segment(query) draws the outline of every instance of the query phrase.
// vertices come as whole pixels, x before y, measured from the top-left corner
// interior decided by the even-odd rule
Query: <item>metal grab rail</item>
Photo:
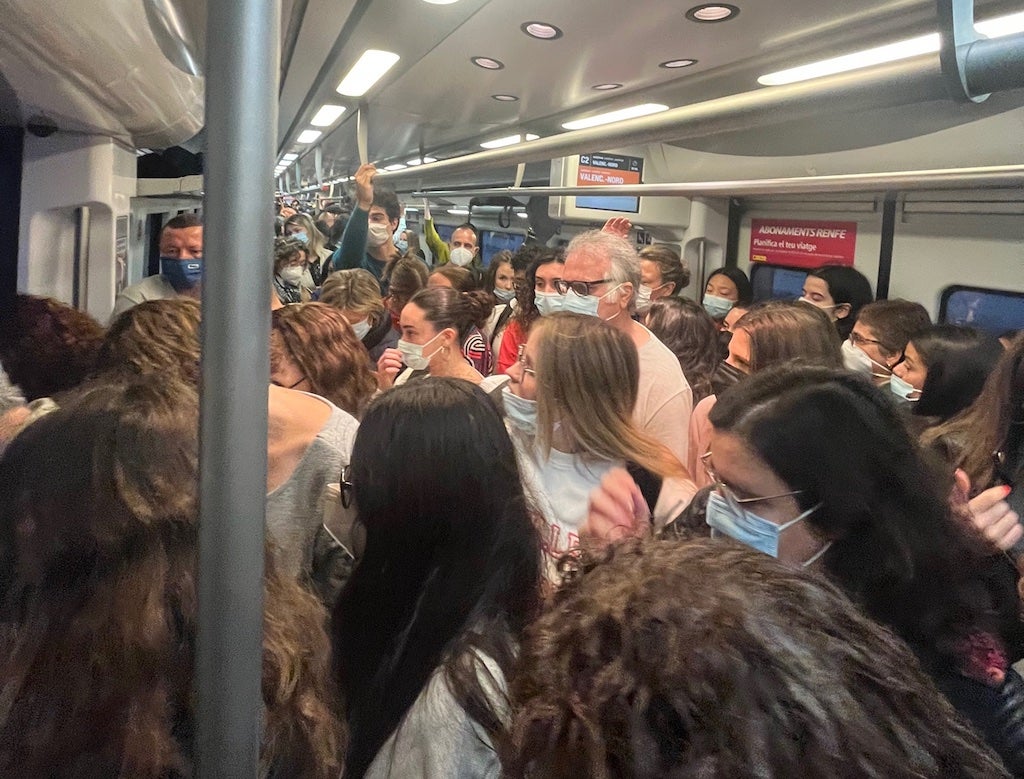
[[[978,188],[1024,188],[1024,165],[1010,165],[969,168],[925,170],[882,173],[840,174],[823,176],[677,183],[606,185],[579,187],[520,187],[447,190],[422,190],[411,193],[414,198],[440,198],[506,196],[610,196],[619,195],[642,196],[736,196],[806,194],[830,192],[862,192]]]

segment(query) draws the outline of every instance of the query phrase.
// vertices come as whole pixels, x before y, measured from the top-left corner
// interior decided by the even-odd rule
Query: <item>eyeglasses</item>
[[[517,362],[524,373],[536,377],[536,374],[535,370],[527,366],[525,352],[526,344],[519,344],[517,351]]]
[[[559,294],[564,295],[571,289],[573,293],[580,297],[590,296],[592,286],[613,282],[613,279],[607,278],[589,281],[569,281],[562,279],[558,279],[554,280],[554,284]]]
[[[701,463],[706,473],[731,510],[738,513],[743,513],[745,506],[761,502],[769,501],[785,497],[790,497],[802,494],[806,490],[793,490],[774,495],[745,498],[739,498],[731,487],[723,481],[710,464],[711,451],[709,450],[700,456]]]
[[[349,464],[342,467],[340,478],[341,500],[342,507],[346,509],[351,508],[354,489],[350,480],[351,470]]]
[[[882,345],[880,341],[874,339],[866,338],[853,331],[850,332],[849,339],[854,346],[858,346],[864,344],[869,344]]]

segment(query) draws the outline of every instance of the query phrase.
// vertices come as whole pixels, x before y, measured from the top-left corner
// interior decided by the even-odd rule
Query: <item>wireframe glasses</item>
[[[341,501],[342,507],[346,509],[351,508],[354,490],[352,482],[350,481],[351,471],[349,464],[342,467],[340,478]]]
[[[525,352],[526,346],[525,344],[519,344],[517,351],[517,362],[524,373],[536,377],[536,373],[534,369],[531,368],[527,365]]]
[[[699,457],[706,473],[731,510],[739,514],[745,513],[745,506],[786,497],[796,496],[805,492],[805,490],[794,490],[768,496],[761,496],[746,498],[739,498],[731,487],[725,483],[713,468],[710,462],[711,453],[710,449]]]

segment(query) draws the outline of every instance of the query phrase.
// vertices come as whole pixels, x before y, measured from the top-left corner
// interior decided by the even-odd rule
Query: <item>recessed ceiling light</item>
[[[370,49],[363,54],[339,84],[336,91],[344,96],[359,97],[363,95],[400,59],[398,54],[381,50]]]
[[[529,214],[525,212],[516,212],[516,216],[520,218],[528,219],[529,218]]]
[[[471,62],[481,68],[491,70],[500,70],[506,66],[498,60],[489,57],[479,56],[475,56],[471,58]]]
[[[501,102],[514,102],[519,100],[518,96],[507,94],[495,94],[490,97],[495,100]]]
[[[518,144],[524,140],[524,136],[520,135],[514,135],[486,142],[480,144],[481,147],[487,149],[495,149]],[[531,141],[539,139],[539,136],[532,134],[525,134],[525,141]]]
[[[597,126],[665,111],[669,107],[659,104],[643,104],[564,123],[562,127],[569,130],[584,129]]]
[[[453,4],[459,0],[423,0],[429,4],[440,5],[444,5]]]
[[[297,137],[297,142],[301,144],[307,144],[312,143],[321,137],[322,133],[321,131],[313,130],[305,130]]]
[[[333,124],[346,110],[345,106],[326,104],[321,107],[311,121],[312,125],[318,127],[327,127]]]
[[[300,156],[296,153],[289,153],[282,156],[282,162],[290,162],[298,158]]]
[[[384,171],[396,171],[406,169],[407,165],[399,163],[395,163],[384,167]]]
[[[520,29],[527,35],[534,38],[544,40],[554,40],[563,37],[563,31],[555,26],[547,23],[535,21],[530,21],[522,24]]]
[[[708,3],[693,7],[686,12],[686,17],[692,21],[703,22],[720,22],[733,18],[739,14],[739,8],[733,5],[718,3]]]
[[[689,67],[697,63],[697,60],[693,59],[673,59],[660,63],[658,67],[672,69]]]
[[[602,84],[593,85],[592,89],[600,91],[608,91],[617,89],[622,87],[622,84],[618,83],[602,83]]]
[[[451,215],[464,216],[469,216],[469,210],[465,209],[453,208],[451,209],[447,209],[447,213]]]

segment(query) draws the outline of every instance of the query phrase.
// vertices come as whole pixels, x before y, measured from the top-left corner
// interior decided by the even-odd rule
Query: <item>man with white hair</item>
[[[637,348],[639,360],[639,390],[634,415],[637,425],[665,444],[683,464],[687,461],[689,419],[692,411],[692,392],[675,355],[644,326],[632,319],[636,291],[640,283],[640,262],[638,254],[626,239],[597,230],[578,234],[568,245],[561,280],[555,282],[563,297],[565,311],[596,316],[630,336]]]

